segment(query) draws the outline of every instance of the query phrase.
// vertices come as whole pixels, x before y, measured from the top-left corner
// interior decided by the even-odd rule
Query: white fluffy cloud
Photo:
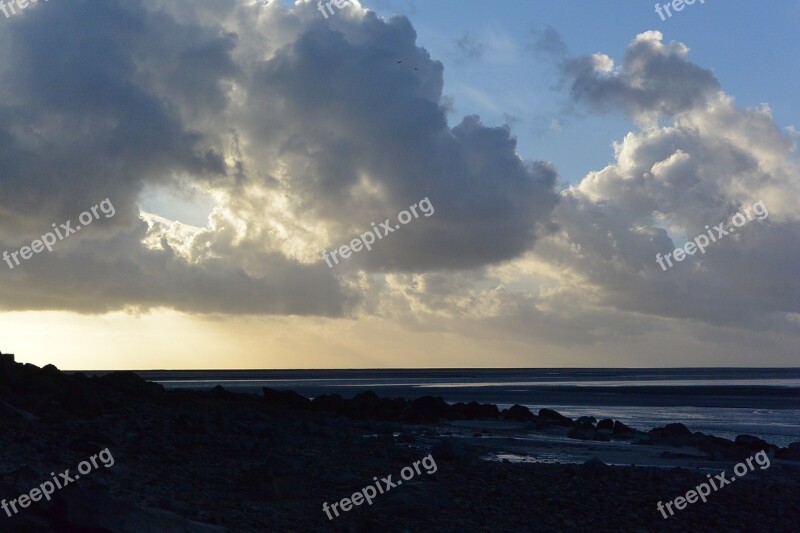
[[[648,123],[615,145],[615,163],[588,175],[581,182],[562,193],[562,200],[554,216],[562,231],[537,251],[545,258],[553,254],[601,291],[603,302],[616,308],[656,315],[753,328],[797,326],[791,315],[800,311],[800,296],[796,273],[800,264],[800,226],[796,207],[800,194],[800,173],[792,139],[776,126],[768,108],[744,110],[736,107],[732,98],[715,89],[718,84],[709,72],[688,62],[685,45],[678,43],[663,44],[659,32],[648,32],[637,37],[628,48],[623,67],[603,78],[565,69],[584,90],[572,93],[578,102],[614,107],[638,117],[648,116]],[[654,262],[656,254],[669,252],[721,221],[761,200],[770,212],[767,220],[750,222],[740,233],[713,244],[704,255],[695,255],[665,272]],[[569,64],[590,62],[586,57]]]

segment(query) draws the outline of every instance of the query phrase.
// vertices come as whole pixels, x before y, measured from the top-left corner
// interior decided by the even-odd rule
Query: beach
[[[307,397],[285,389],[263,388],[259,394],[235,392],[218,385],[202,389],[166,388],[130,372],[86,375],[24,365],[2,356],[0,375],[3,459],[0,474],[0,493],[6,500],[25,493],[51,477],[47,473],[68,469],[103,450],[114,457],[113,468],[100,468],[54,494],[51,501],[35,502],[18,514],[0,517],[13,531],[89,530],[130,531],[580,531],[794,531],[800,523],[800,490],[796,482],[800,473],[800,444],[782,446],[743,434],[732,440],[692,431],[678,421],[646,431],[613,419],[571,418],[547,407],[534,412],[518,404],[507,408],[480,402],[451,403],[432,395],[403,399],[364,391],[347,399],[335,393]],[[675,501],[713,475],[728,472],[763,452],[770,467],[753,468],[744,479],[714,492],[705,500],[663,517],[656,504]],[[388,488],[365,504],[358,493],[377,483]],[[427,458],[436,466],[415,476],[411,466]]]

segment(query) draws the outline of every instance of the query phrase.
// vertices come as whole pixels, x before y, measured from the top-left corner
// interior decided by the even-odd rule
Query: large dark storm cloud
[[[426,196],[434,203],[435,215],[408,224],[370,252],[354,257],[343,269],[423,271],[475,269],[519,256],[531,248],[557,202],[554,170],[545,164],[521,161],[510,129],[485,127],[478,117],[467,117],[450,129],[442,101],[443,67],[415,43],[416,35],[407,18],[385,21],[352,5],[326,21],[311,3],[282,8],[278,3],[120,0],[97,2],[64,0],[37,5],[0,26],[0,249],[12,251],[108,197],[117,215],[100,221],[14,269],[0,274],[0,305],[8,309],[68,309],[93,312],[122,308],[168,307],[195,312],[310,314],[339,315],[360,297],[321,262],[320,250],[335,248]],[[201,190],[219,201],[205,228],[188,229],[138,211],[142,192],[169,188]]]

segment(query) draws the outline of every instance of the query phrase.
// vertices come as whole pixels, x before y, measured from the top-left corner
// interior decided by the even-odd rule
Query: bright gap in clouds
[[[139,207],[142,212],[151,213],[172,221],[178,221],[184,224],[204,228],[207,224],[209,215],[216,205],[215,198],[195,187],[180,190],[170,187],[147,187],[139,197]]]

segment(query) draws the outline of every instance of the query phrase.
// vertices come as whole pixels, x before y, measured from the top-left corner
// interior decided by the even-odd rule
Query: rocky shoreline
[[[233,393],[220,387],[205,391],[168,391],[127,371],[95,377],[63,373],[51,365],[42,368],[14,362],[13,356],[0,354],[0,450],[0,497],[9,500],[36,487],[54,471],[63,471],[107,447],[115,457],[114,467],[98,470],[10,518],[0,510],[0,530],[17,531],[558,531],[795,531],[800,529],[800,442],[782,448],[745,434],[733,440],[692,432],[679,422],[644,432],[613,420],[584,417],[573,420],[547,408],[534,413],[518,404],[504,411],[491,404],[468,403],[448,404],[440,398],[381,398],[369,391],[349,399],[327,394],[310,400],[293,392],[265,389],[261,395]],[[673,500],[705,479],[708,472],[720,472],[764,449],[772,461],[769,470],[757,471],[665,521],[656,509],[656,502]],[[348,497],[377,477],[395,472],[430,453],[437,462],[437,472],[417,478],[365,505],[329,521],[321,505]],[[640,459],[649,456],[675,468],[609,466],[596,457],[581,464],[549,464],[484,460],[493,449],[529,449],[536,438],[539,446],[558,451],[570,446],[600,457],[607,452],[615,464],[653,464]]]

